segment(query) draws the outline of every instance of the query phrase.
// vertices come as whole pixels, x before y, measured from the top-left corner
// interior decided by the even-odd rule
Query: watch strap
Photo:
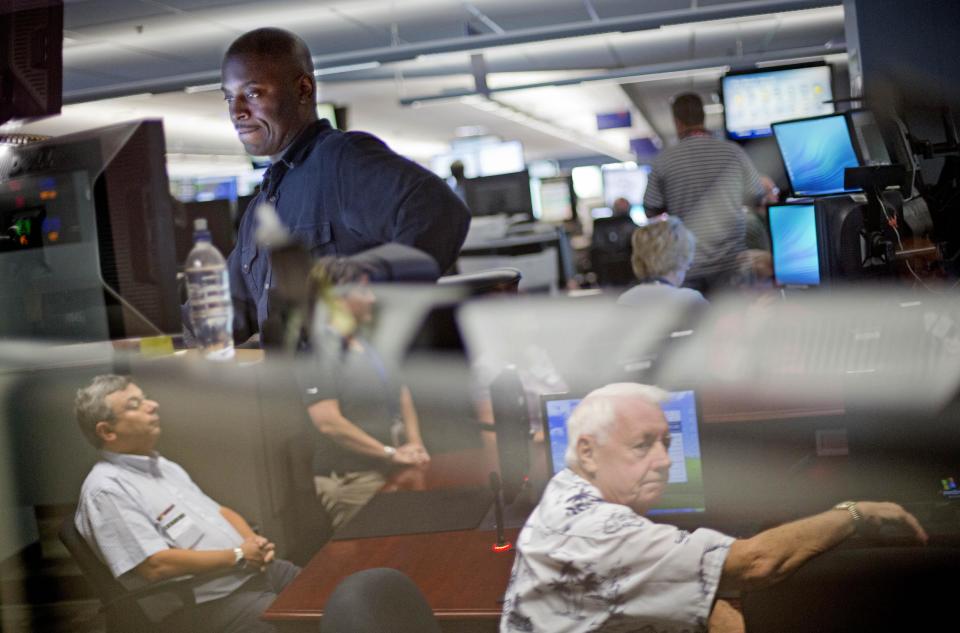
[[[856,527],[859,527],[862,523],[863,517],[859,510],[855,501],[844,501],[834,506],[834,509],[839,510],[844,510],[848,512],[852,518]]]

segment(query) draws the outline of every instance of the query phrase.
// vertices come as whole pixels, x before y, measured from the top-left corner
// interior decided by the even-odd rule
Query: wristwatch
[[[233,550],[235,558],[235,565],[238,566],[245,562],[245,559],[243,551],[241,547],[234,547]]]
[[[397,452],[397,450],[395,447],[388,445],[384,445],[384,453],[387,460],[390,461],[393,459]]]
[[[845,501],[835,505],[834,510],[844,510],[849,513],[853,520],[855,528],[859,528],[862,524],[863,516],[857,508],[857,502],[853,501]]]

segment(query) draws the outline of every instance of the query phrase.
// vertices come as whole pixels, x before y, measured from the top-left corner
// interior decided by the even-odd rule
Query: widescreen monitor
[[[657,506],[648,512],[648,515],[700,513],[705,512],[706,506],[700,436],[700,424],[701,416],[695,392],[688,390],[679,390],[669,392],[669,399],[660,404],[670,428],[671,440],[669,452],[671,460],[667,486]],[[565,455],[567,448],[567,419],[582,399],[569,394],[541,396],[541,402],[544,433],[551,476],[566,468]]]
[[[564,176],[539,179],[538,195],[534,200],[534,213],[538,220],[545,222],[559,223],[574,220],[576,204],[571,178]]]
[[[771,124],[780,121],[830,114],[834,112],[830,65],[822,64],[805,66],[732,73],[723,77],[721,88],[726,130],[729,137],[738,140],[770,136]]]
[[[768,207],[768,217],[772,247],[774,278],[779,285],[794,285],[815,286],[821,283],[820,259],[815,204],[783,204]]]
[[[792,191],[796,197],[830,195],[855,191],[844,188],[844,173],[847,168],[860,166],[860,161],[852,140],[847,118],[842,114],[777,123],[773,125],[774,133]]]
[[[513,173],[466,179],[464,184],[466,203],[473,216],[496,215],[500,214],[513,215],[521,214],[533,217],[532,199],[529,175],[527,171]]]
[[[642,205],[651,167],[646,165],[628,169],[602,169],[603,189],[603,196],[605,205],[612,207],[615,200],[619,198],[625,198],[630,202],[631,206]]]
[[[464,166],[464,177],[475,178],[520,172],[526,168],[522,142],[517,140],[509,141],[500,141],[496,139],[485,139],[472,143],[460,143],[452,148],[450,152],[432,157],[430,164],[431,171],[443,178],[451,177],[450,165],[458,159]]]

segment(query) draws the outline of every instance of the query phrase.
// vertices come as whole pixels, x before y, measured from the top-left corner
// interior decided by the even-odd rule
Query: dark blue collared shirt
[[[255,242],[256,217],[253,211],[263,200],[273,203],[281,219],[293,236],[307,246],[312,256],[351,255],[392,241],[420,249],[435,258],[442,272],[455,263],[469,226],[469,210],[443,180],[415,163],[395,153],[376,137],[363,132],[339,132],[323,118],[309,126],[268,170],[259,194],[250,202],[240,224],[236,246],[227,259],[234,307],[234,339],[241,343],[258,331],[268,314],[267,298],[272,276],[269,253]]]

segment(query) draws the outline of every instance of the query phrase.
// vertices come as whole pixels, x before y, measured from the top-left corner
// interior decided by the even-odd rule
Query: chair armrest
[[[125,604],[132,600],[136,600],[157,594],[172,593],[180,596],[186,606],[196,606],[195,597],[192,589],[199,584],[235,573],[237,568],[230,568],[191,576],[186,576],[165,580],[145,586],[141,588],[129,591],[101,605],[100,612]]]

